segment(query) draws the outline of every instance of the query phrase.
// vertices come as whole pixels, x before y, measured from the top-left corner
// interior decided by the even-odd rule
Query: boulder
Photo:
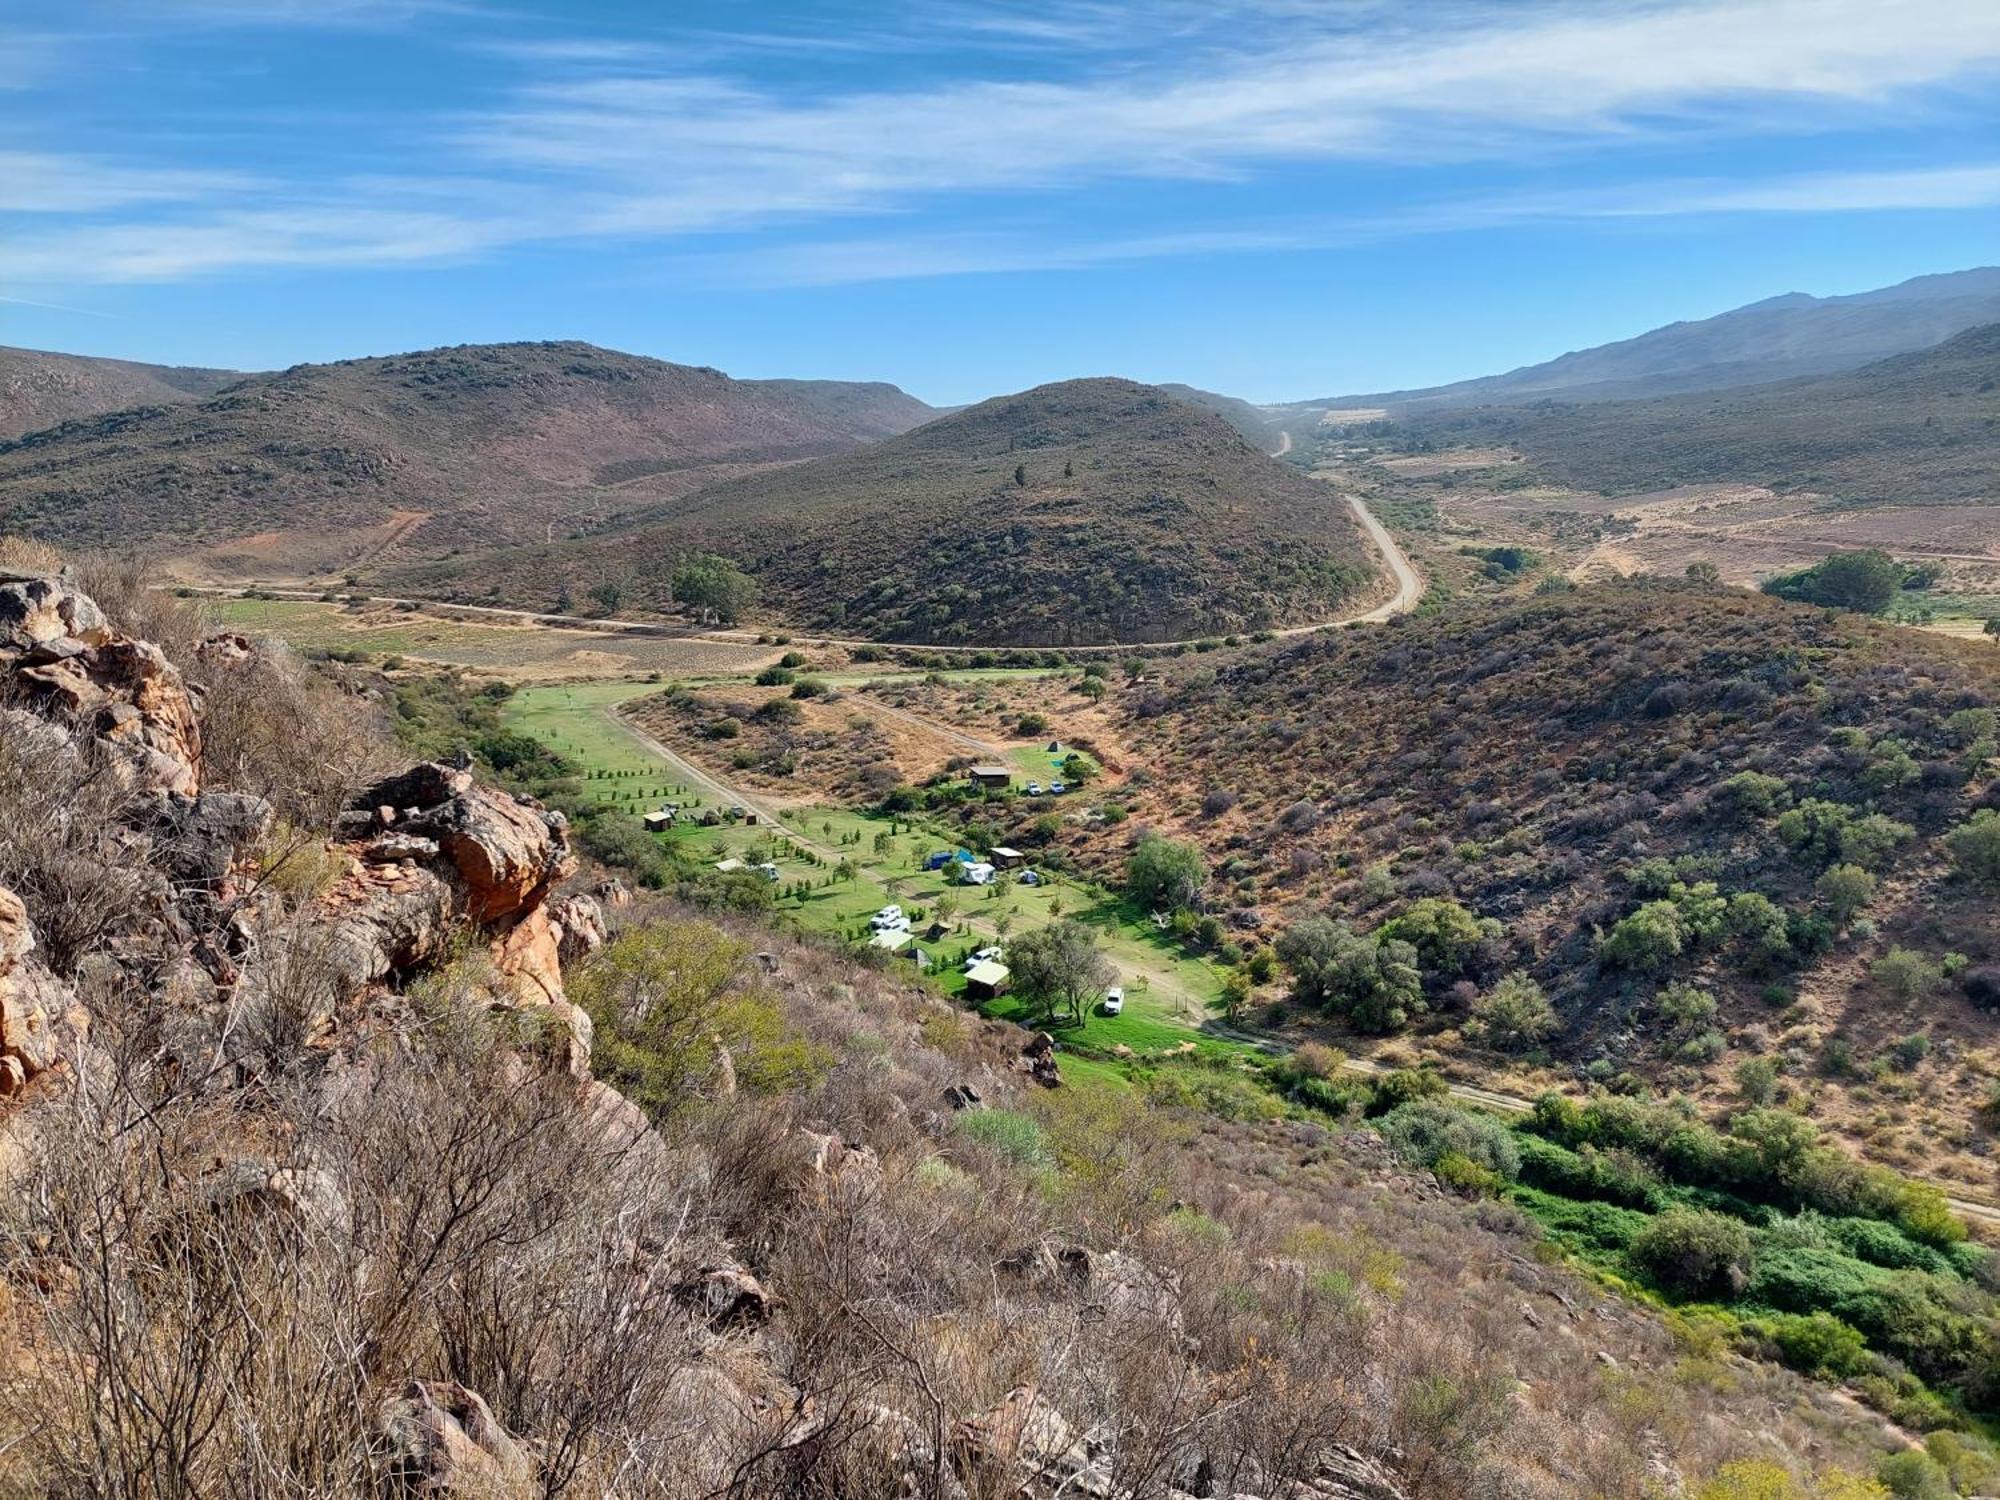
[[[109,639],[112,631],[95,603],[58,576],[0,573],[0,651],[25,651],[34,646],[67,638],[88,645],[98,645]]]
[[[13,891],[0,886],[0,1098],[16,1095],[62,1060],[70,1035],[82,1030],[85,1022],[73,993],[34,957],[35,941],[23,903]]]
[[[384,1403],[378,1422],[389,1493],[398,1495],[471,1497],[475,1500],[526,1500],[536,1493],[534,1465],[527,1450],[502,1428],[481,1396],[454,1382],[413,1381],[397,1396]]]
[[[333,1174],[316,1168],[282,1167],[263,1157],[241,1157],[222,1166],[203,1183],[203,1202],[220,1214],[250,1214],[273,1213],[314,1234],[323,1235],[342,1231],[349,1221],[349,1204]]]
[[[487,924],[538,905],[552,888],[576,869],[563,817],[531,800],[476,783],[468,772],[436,763],[421,763],[364,791],[348,805],[363,827],[378,825],[378,808],[396,809],[395,826],[400,835],[433,840],[462,890],[465,914]]]
[[[973,1493],[989,1493],[1105,1497],[1112,1494],[1111,1464],[1102,1444],[1089,1436],[1079,1438],[1069,1423],[1031,1384],[1014,1388],[988,1413],[959,1422],[952,1431],[951,1444],[954,1467]]]
[[[771,1294],[749,1270],[732,1259],[701,1267],[676,1289],[676,1296],[701,1312],[712,1328],[721,1329],[761,1326],[783,1302]]]
[[[575,964],[603,947],[608,940],[609,933],[604,911],[596,897],[576,893],[551,902],[548,909],[558,931],[560,961],[565,967]]]
[[[59,576],[27,577],[0,575],[0,686],[40,713],[76,722],[92,740],[114,752],[113,761],[132,786],[193,797],[199,789],[201,737],[194,696],[158,646],[124,636],[110,627],[96,604]]]
[[[1062,1087],[1062,1079],[1055,1055],[1055,1039],[1045,1031],[1034,1033],[1023,1048],[1018,1066],[1036,1083],[1049,1088]]]
[[[155,847],[167,869],[180,881],[207,886],[217,885],[229,875],[241,850],[263,836],[272,827],[273,809],[264,799],[247,793],[205,792],[191,798],[169,792],[161,795],[153,827]]]

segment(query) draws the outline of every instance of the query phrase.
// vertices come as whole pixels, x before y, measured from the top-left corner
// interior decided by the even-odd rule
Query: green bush
[[[1053,1161],[1041,1124],[1031,1116],[1018,1111],[1001,1109],[963,1111],[952,1118],[958,1132],[1016,1166],[1031,1169],[1047,1167]]]
[[[1749,1286],[1755,1258],[1750,1229],[1739,1220],[1722,1214],[1698,1210],[1674,1210],[1656,1217],[1634,1238],[1627,1252],[1632,1265],[1653,1284],[1672,1295],[1687,1299],[1737,1298]]]
[[[1377,1122],[1376,1127],[1394,1152],[1410,1163],[1431,1169],[1448,1154],[1454,1154],[1509,1182],[1519,1174],[1520,1156],[1515,1136],[1501,1121],[1461,1110],[1439,1100],[1419,1100],[1397,1106]]]
[[[1986,807],[1974,813],[1968,821],[1946,835],[1946,845],[1961,874],[1985,886],[2000,886],[2000,811]]]
[[[1775,1313],[1756,1320],[1749,1326],[1752,1333],[1770,1343],[1781,1363],[1802,1373],[1822,1378],[1845,1379],[1865,1372],[1871,1364],[1866,1340],[1860,1332],[1823,1311],[1806,1314]]]
[[[1688,932],[1678,907],[1671,900],[1655,900],[1647,903],[1617,923],[1599,942],[1598,955],[1606,964],[1643,971],[1655,970],[1680,955],[1687,943]]]

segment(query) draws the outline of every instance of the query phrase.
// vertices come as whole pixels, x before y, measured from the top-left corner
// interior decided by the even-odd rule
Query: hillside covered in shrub
[[[1554,1263],[1529,1216],[1469,1195],[1375,1136],[1271,1105],[1231,1120],[1198,1101],[1247,1086],[1248,1069],[1194,1063],[1128,1079],[1023,1066],[1040,1045],[841,952],[625,890],[584,868],[560,813],[390,742],[391,714],[417,744],[461,740],[513,778],[560,783],[563,767],[493,724],[477,694],[389,694],[372,678],[315,673],[277,649],[215,632],[130,574],[98,571],[90,594],[53,571],[0,578],[0,1489],[58,1497],[223,1494],[744,1497],[1243,1496],[1354,1500],[1723,1494],[1742,1479],[1849,1495],[1906,1440],[1826,1388],[1724,1347],[1687,1366],[1683,1332]]]
[[[765,603],[799,626],[841,635],[910,642],[1051,645],[1169,640],[1327,618],[1375,584],[1376,564],[1340,496],[1268,457],[1221,417],[1150,386],[1109,378],[1062,382],[994,399],[857,451],[714,486],[657,511],[649,523],[559,549],[523,549],[410,570],[410,586],[477,597],[484,588],[531,607],[612,583],[626,605],[669,606],[675,568],[690,554],[717,554],[737,564],[759,584]]]
[[[1264,929],[1288,953],[1298,996],[1363,1028],[1453,1028],[1496,1047],[1543,1049],[1596,1076],[1719,1077],[1722,1064],[1760,1057],[1793,1080],[1860,1078],[1883,1060],[1958,1094],[1960,1131],[1983,1102],[1982,1073],[1952,1049],[1983,1045],[2000,985],[1994,776],[2000,655],[1984,648],[1734,591],[1654,581],[1589,588],[1188,660],[1123,693],[1123,728],[1142,788],[1129,798],[1134,823],[1186,836],[1207,860],[1202,903],[1236,929]]]

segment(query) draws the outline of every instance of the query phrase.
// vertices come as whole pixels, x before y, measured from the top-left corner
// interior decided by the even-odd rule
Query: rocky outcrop
[[[1107,1497],[1113,1494],[1111,1462],[1103,1444],[1092,1435],[1078,1436],[1067,1419],[1031,1385],[1014,1388],[989,1412],[960,1422],[952,1433],[952,1459],[960,1476],[972,1492]]]
[[[96,604],[61,577],[0,574],[0,687],[41,714],[74,723],[89,740],[109,752],[109,760],[135,788],[195,796],[200,786],[201,737],[196,697],[157,645],[125,636],[112,628]]]
[[[564,949],[580,955],[602,942],[605,926],[601,910],[590,897],[574,896],[552,905],[548,894],[577,868],[563,817],[531,801],[479,784],[468,771],[422,762],[359,793],[341,817],[348,871],[320,901],[320,917],[332,935],[331,947],[345,992],[350,994],[437,960],[468,923],[487,938],[492,1000],[502,1008],[543,1011],[535,1041],[579,1077],[587,1068],[591,1039],[589,1018],[567,1001],[562,980]]]
[[[383,1405],[379,1423],[388,1493],[399,1496],[454,1496],[474,1500],[525,1500],[536,1492],[534,1463],[528,1451],[499,1424],[482,1396],[456,1383],[415,1381]]]
[[[354,801],[344,819],[345,826],[368,834],[393,827],[398,835],[433,841],[461,891],[465,912],[475,920],[490,923],[539,904],[556,884],[577,869],[562,816],[535,803],[477,783],[470,772],[434,763],[420,763],[363,791]]]
[[[37,1077],[53,1068],[62,1059],[67,1038],[82,1029],[83,1019],[72,992],[60,982],[34,957],[35,940],[23,902],[13,891],[0,886],[0,1098],[18,1094]]]
[[[609,939],[609,930],[603,907],[595,896],[577,894],[560,898],[549,905],[550,916],[556,925],[561,962],[566,967],[576,964],[602,948]]]

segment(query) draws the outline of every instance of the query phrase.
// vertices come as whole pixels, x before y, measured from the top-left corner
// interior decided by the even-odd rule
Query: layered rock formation
[[[179,672],[155,643],[136,640],[113,629],[96,604],[61,577],[0,574],[0,697],[18,700],[42,715],[62,720],[84,739],[109,752],[108,761],[134,786],[192,796],[200,784],[201,735],[196,701]]]
[[[482,784],[467,771],[421,762],[354,795],[332,842],[271,850],[272,809],[258,796],[203,786],[201,695],[155,644],[122,634],[65,575],[0,576],[0,733],[14,764],[58,768],[80,783],[104,768],[123,789],[105,826],[89,831],[75,858],[123,875],[133,892],[129,921],[109,926],[87,959],[194,1007],[274,1000],[296,1007],[308,967],[314,1004],[301,1021],[308,1038],[327,1040],[368,995],[460,952],[463,935],[475,934],[488,960],[478,986],[496,1008],[534,1012],[528,1049],[582,1077],[587,1072],[591,1024],[563,993],[562,963],[582,959],[605,941],[607,924],[595,899],[578,895],[551,906],[553,890],[577,868],[561,815]],[[56,1065],[84,1028],[72,993],[37,957],[33,910],[0,886],[0,1095],[15,1094]],[[196,656],[212,672],[229,672],[255,657],[254,644],[226,633],[202,642]],[[330,886],[300,900],[280,893],[279,868],[292,862],[335,870]]]

